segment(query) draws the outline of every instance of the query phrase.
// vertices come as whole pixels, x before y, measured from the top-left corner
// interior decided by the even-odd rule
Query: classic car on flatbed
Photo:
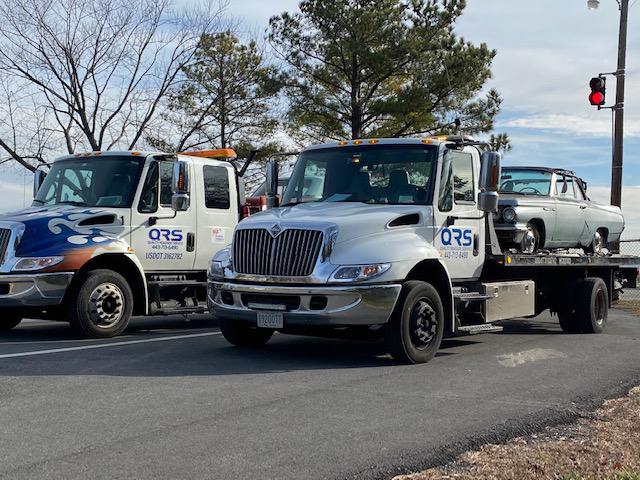
[[[597,204],[589,199],[585,182],[571,171],[560,169],[540,167],[503,167],[500,184],[499,210],[494,215],[495,228],[501,245],[517,248],[522,253],[533,253],[543,249],[550,250],[564,248],[583,248],[586,253],[602,254],[608,243],[618,241],[624,228],[624,220],[620,208]]]

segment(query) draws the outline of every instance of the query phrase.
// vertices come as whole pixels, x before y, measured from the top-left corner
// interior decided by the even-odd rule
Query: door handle
[[[586,209],[587,207],[587,205],[585,204],[581,204],[580,207],[580,209]]]
[[[186,248],[187,252],[193,252],[195,248],[195,237],[194,233],[188,233],[187,236],[187,243]]]

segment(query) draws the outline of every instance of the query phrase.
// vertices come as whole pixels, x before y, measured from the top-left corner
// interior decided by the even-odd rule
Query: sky
[[[586,0],[467,0],[467,7],[455,28],[458,35],[476,43],[484,42],[498,51],[493,66],[493,77],[485,87],[498,89],[503,98],[502,110],[496,120],[495,132],[507,132],[514,148],[504,156],[504,165],[545,165],[571,169],[588,182],[591,197],[607,204],[611,162],[611,112],[590,106],[587,100],[589,79],[599,73],[616,70],[616,62],[619,12],[616,0],[601,0],[599,10],[588,11]],[[625,117],[625,140],[623,208],[629,225],[628,232],[640,237],[640,212],[628,207],[640,204],[640,27],[640,0],[630,0]],[[247,32],[264,33],[270,16],[286,11],[297,12],[298,0],[228,0],[227,14],[237,20]],[[10,194],[9,204],[20,205],[24,200],[22,180],[2,174],[0,190]],[[615,79],[610,77],[607,82],[607,99],[610,103],[615,97]],[[178,0],[180,4],[188,5],[191,0]]]

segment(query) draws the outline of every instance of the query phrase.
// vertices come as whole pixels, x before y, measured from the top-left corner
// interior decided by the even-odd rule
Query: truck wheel
[[[608,316],[608,292],[605,282],[600,278],[595,277],[586,278],[579,284],[577,289],[576,312],[579,326],[581,331],[585,333],[599,333],[603,332]]]
[[[236,346],[243,347],[259,347],[265,345],[273,335],[274,331],[269,329],[263,329],[255,327],[236,321],[228,319],[220,319],[220,329],[225,339],[230,343]]]
[[[0,312],[1,317],[0,318],[0,331],[4,331],[13,329],[15,327],[20,324],[22,320],[21,316],[9,313],[4,313]]]
[[[81,335],[88,338],[109,338],[121,334],[127,327],[133,311],[133,294],[127,281],[119,274],[110,270],[98,269],[86,273],[79,280],[70,298],[69,305],[69,320],[73,328]]]
[[[435,288],[426,282],[416,281],[408,281],[404,285],[393,314],[385,332],[385,342],[388,350],[394,359],[403,363],[414,364],[427,362],[434,357],[440,345],[444,330],[444,312],[441,299]]]
[[[604,282],[601,278],[590,277],[580,281],[576,287],[574,306],[566,309],[558,313],[561,328],[566,333],[601,333],[604,329],[608,316],[608,294],[606,286]]]

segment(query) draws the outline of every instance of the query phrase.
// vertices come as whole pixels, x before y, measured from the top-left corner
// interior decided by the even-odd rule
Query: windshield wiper
[[[57,202],[56,205],[63,205],[82,206],[87,206],[89,205],[85,202],[73,201],[59,201],[61,202]]]

